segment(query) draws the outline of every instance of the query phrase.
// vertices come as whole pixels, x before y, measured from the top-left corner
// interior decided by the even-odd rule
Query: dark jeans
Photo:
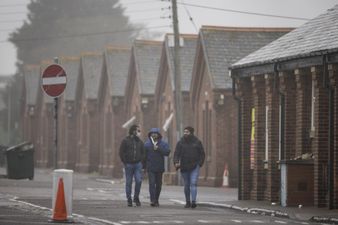
[[[158,203],[159,198],[161,190],[162,184],[162,178],[163,172],[154,172],[148,171],[149,189],[150,197],[150,201],[153,203]]]
[[[200,168],[198,164],[196,167],[196,168],[191,171],[183,172],[181,172],[182,176],[184,180],[184,189],[185,197],[187,202],[190,202],[190,200],[196,202],[197,192],[197,183],[199,175],[199,170]],[[191,199],[190,197],[191,194]]]
[[[140,162],[138,163],[134,163],[128,164],[130,163],[125,164],[125,170],[126,184],[125,186],[126,196],[128,200],[132,199],[131,196],[132,186],[133,176],[135,180],[135,182],[134,199],[138,199],[141,187],[142,179],[142,163]]]

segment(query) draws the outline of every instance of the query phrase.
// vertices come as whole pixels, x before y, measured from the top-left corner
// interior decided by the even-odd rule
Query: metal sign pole
[[[54,165],[54,169],[57,169],[58,167],[58,97],[54,97],[54,129],[55,127],[54,134]],[[57,57],[54,58],[54,63],[58,64],[59,61]]]

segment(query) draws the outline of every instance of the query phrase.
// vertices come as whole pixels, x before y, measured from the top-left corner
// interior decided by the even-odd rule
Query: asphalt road
[[[106,179],[92,174],[88,175],[84,174],[74,174],[73,181],[73,200],[72,205],[75,224],[91,224],[95,225],[110,224],[116,225],[131,224],[241,224],[312,224],[309,222],[299,221],[283,218],[250,214],[230,209],[222,209],[213,207],[199,206],[195,209],[185,209],[183,206],[184,202],[183,187],[177,186],[164,186],[160,200],[160,207],[156,208],[150,206],[147,181],[142,184],[141,199],[142,207],[127,207],[124,191],[124,185],[123,181]],[[52,175],[51,171],[45,170],[40,170],[36,172],[34,180],[18,180],[0,179],[0,225],[4,224],[8,225],[35,224],[52,224],[47,221],[51,218],[52,180]],[[228,196],[225,196],[224,188],[201,188],[197,199],[210,202],[223,202],[227,200],[232,200],[236,195],[236,190],[227,190]]]

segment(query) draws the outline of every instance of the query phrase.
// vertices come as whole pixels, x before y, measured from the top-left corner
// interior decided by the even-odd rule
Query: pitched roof
[[[192,72],[194,61],[195,52],[196,52],[197,35],[183,35],[185,34],[179,36],[184,39],[183,40],[183,44],[184,45],[179,48],[181,76],[181,91],[186,91],[186,92],[190,91],[190,85],[192,77]],[[169,34],[168,36],[167,34],[165,41],[165,42],[167,57],[169,59],[169,70],[171,74],[171,79],[173,90],[175,90],[174,69],[174,46],[170,46]]]
[[[135,40],[133,46],[133,52],[135,60],[136,71],[139,77],[140,94],[155,94],[155,88],[158,74],[162,44],[162,42],[156,41]]]
[[[103,54],[93,53],[83,53],[81,57],[81,63],[83,75],[84,83],[84,93],[86,98],[89,99],[96,99],[98,98],[99,90],[99,86],[102,73],[103,58]]]
[[[36,65],[26,65],[23,70],[24,76],[25,87],[26,95],[26,104],[29,105],[35,105],[37,100],[38,93],[40,86],[40,66]]]
[[[252,65],[256,65],[270,63],[274,61],[281,61],[296,58],[306,57],[317,54],[321,52],[338,52],[338,5],[337,5],[322,14],[273,42],[233,64],[233,68],[246,67]]]
[[[80,58],[78,57],[61,57],[60,61],[61,63],[60,65],[62,66],[66,73],[67,77],[67,81],[66,88],[63,95],[64,95],[64,99],[70,101],[75,101],[76,96],[76,92],[77,82],[79,74]]]
[[[130,48],[107,47],[105,53],[105,58],[107,67],[107,71],[108,75],[110,78],[111,85],[110,94],[112,96],[124,96],[125,90],[128,74],[128,69],[131,51]]]
[[[228,74],[228,67],[240,59],[278,38],[291,30],[290,28],[257,28],[223,27],[203,26],[200,31],[200,44],[202,45],[204,57],[206,61],[208,71],[211,77],[212,85],[213,89],[222,89],[231,88],[232,82]]]

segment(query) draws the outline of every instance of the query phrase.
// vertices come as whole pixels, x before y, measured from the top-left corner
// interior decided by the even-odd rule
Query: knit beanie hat
[[[188,130],[191,134],[194,134],[194,128],[190,126],[188,126],[184,128],[184,130]]]

